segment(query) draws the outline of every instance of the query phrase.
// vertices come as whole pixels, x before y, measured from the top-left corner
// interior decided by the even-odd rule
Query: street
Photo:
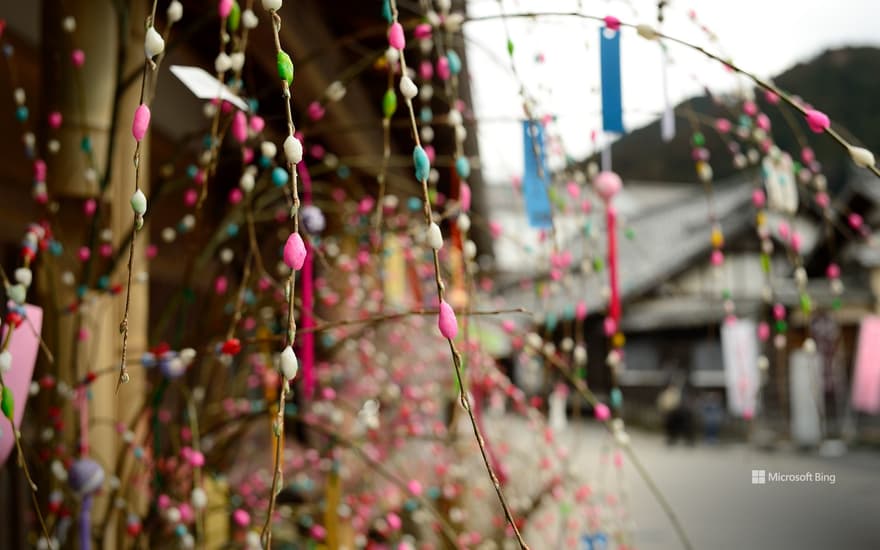
[[[854,450],[839,458],[823,458],[814,453],[791,451],[765,452],[742,443],[668,447],[659,434],[632,431],[632,446],[674,508],[696,549],[725,550],[798,550],[823,549],[870,550],[880,548],[880,455],[876,450]],[[632,467],[624,466],[634,524],[633,534],[636,548],[642,550],[681,549],[672,527],[646,486]],[[573,454],[594,465],[602,441],[607,441],[604,431],[594,424],[587,425],[570,423],[566,434]],[[753,470],[764,470],[765,484],[752,483]],[[801,474],[788,481],[781,474]],[[755,482],[761,481],[760,472],[755,472]]]

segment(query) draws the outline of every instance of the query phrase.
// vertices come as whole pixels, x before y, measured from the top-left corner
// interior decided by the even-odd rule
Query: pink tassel
[[[444,338],[453,339],[457,336],[458,328],[456,317],[453,309],[447,302],[441,301],[440,305],[438,325],[440,331]]]
[[[606,207],[607,241],[608,264],[610,291],[609,306],[609,314],[615,322],[618,325],[621,317],[621,303],[619,287],[617,237],[616,212],[615,208],[608,203]]]
[[[306,256],[306,250],[305,245],[299,233],[292,233],[289,237],[285,245],[283,253],[283,258],[286,265],[296,271],[300,270],[304,264]]]
[[[136,110],[134,117],[132,128],[132,133],[137,142],[142,141],[150,124],[151,114],[149,107],[142,103]]]
[[[609,420],[611,416],[610,410],[606,404],[602,403],[597,403],[594,408],[594,412],[595,418],[601,422],[605,422]]]
[[[313,254],[307,254],[302,271],[302,320],[304,328],[310,328],[315,325],[314,316],[314,289]],[[304,396],[309,399],[313,396],[316,382],[314,369],[315,355],[315,347],[314,332],[310,331],[303,334],[300,339],[301,344]],[[296,165],[303,187],[303,200],[306,205],[311,204],[311,193],[312,181],[305,162],[301,162]],[[297,139],[302,139],[302,135],[296,135]]]

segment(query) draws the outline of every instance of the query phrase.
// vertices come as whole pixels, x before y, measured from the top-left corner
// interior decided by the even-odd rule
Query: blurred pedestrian
[[[664,419],[664,425],[667,443],[672,445],[680,438],[684,440],[689,444],[693,444],[695,439],[693,414],[685,402],[683,377],[675,375],[668,385],[659,395],[657,401],[657,406]]]
[[[705,441],[710,444],[714,444],[718,443],[721,426],[724,418],[724,410],[720,394],[716,392],[709,392],[701,399],[701,417]]]

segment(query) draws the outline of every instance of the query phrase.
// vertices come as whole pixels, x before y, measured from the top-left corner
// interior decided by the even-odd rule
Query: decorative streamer
[[[612,205],[609,197],[606,207],[606,216],[607,248],[610,290],[609,307],[609,316],[614,320],[616,328],[620,326],[621,309],[619,285],[617,243],[617,219],[616,208]]]
[[[525,165],[522,184],[525,205],[530,226],[537,229],[552,229],[552,210],[547,191],[549,185],[548,176],[549,172],[546,165],[543,128],[533,121],[525,120],[523,124],[524,154]]]
[[[596,191],[605,203],[606,217],[607,249],[610,291],[609,306],[609,318],[614,326],[607,327],[609,336],[617,332],[621,315],[621,310],[619,288],[617,242],[616,228],[617,224],[617,217],[616,210],[612,204],[613,198],[622,190],[622,180],[616,173],[608,171],[603,171],[596,175],[593,183]]]
[[[721,325],[721,341],[729,410],[732,414],[749,419],[754,415],[757,407],[757,396],[759,373],[757,363],[758,357],[757,329],[754,321],[746,319],[736,319]]]
[[[668,82],[668,68],[669,62],[668,53],[664,44],[660,43],[661,53],[662,85],[664,109],[661,121],[661,137],[664,142],[670,142],[674,139],[676,132],[675,115],[670,102]]]
[[[315,387],[314,360],[315,356],[314,335],[312,329],[314,325],[314,278],[313,274],[314,266],[314,252],[310,240],[306,244],[307,255],[302,270],[302,319],[303,327],[307,330],[303,333],[301,342],[304,396],[309,399],[313,396]],[[311,190],[311,177],[305,162],[299,162],[297,167],[302,185],[303,199],[303,205],[310,205],[312,201]]]
[[[852,405],[853,409],[861,412],[875,415],[880,413],[880,316],[868,316],[863,319],[860,330],[857,355],[852,385]]]
[[[603,131],[610,133],[624,133],[622,108],[620,53],[620,33],[603,26],[600,30],[601,91],[602,95],[602,107]]]

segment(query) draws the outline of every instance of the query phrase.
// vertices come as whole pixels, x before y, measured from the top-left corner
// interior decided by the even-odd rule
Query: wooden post
[[[100,275],[109,275],[111,283],[126,284],[126,262],[121,260],[109,274],[109,262],[98,254],[97,246],[103,242],[101,233],[108,231],[114,252],[124,246],[133,224],[133,214],[129,202],[133,189],[134,174],[133,157],[135,143],[130,131],[132,116],[138,102],[140,80],[124,89],[117,88],[122,78],[143,66],[144,21],[148,11],[145,0],[118,3],[127,13],[118,13],[112,2],[44,0],[43,5],[43,104],[46,112],[61,110],[65,121],[59,133],[60,153],[46,156],[50,197],[59,204],[55,235],[69,253],[54,261],[51,269],[43,269],[39,281],[46,313],[46,336],[55,353],[56,363],[49,371],[69,384],[81,379],[89,372],[119,366],[121,351],[120,323],[124,307],[124,293],[115,295],[94,289]],[[91,387],[89,443],[88,454],[104,466],[108,479],[118,474],[123,484],[119,494],[135,505],[145,506],[144,498],[132,498],[147,491],[125,485],[134,460],[129,456],[119,462],[120,453],[131,453],[118,428],[128,425],[143,403],[145,388],[143,370],[131,369],[131,382],[121,387],[116,395],[116,374],[99,376]],[[137,274],[146,270],[145,253],[149,232],[145,229],[137,234],[129,323],[129,357],[138,357],[147,346],[148,284],[137,282]],[[102,524],[106,512],[118,515],[103,536],[103,547],[124,548],[122,522],[128,512],[107,504],[107,490],[94,504],[94,525]],[[75,315],[59,313],[78,300],[73,288],[57,284],[62,271],[72,270],[80,284],[90,285]],[[85,54],[85,64],[78,70],[71,65],[71,36],[62,30],[62,19],[70,15],[76,19],[75,43]],[[149,145],[145,142],[141,148],[141,187],[149,194]],[[89,264],[73,264],[76,251],[82,245],[94,244]],[[90,198],[98,202],[97,223],[83,215],[83,203]],[[74,445],[82,434],[68,416],[67,444]]]

